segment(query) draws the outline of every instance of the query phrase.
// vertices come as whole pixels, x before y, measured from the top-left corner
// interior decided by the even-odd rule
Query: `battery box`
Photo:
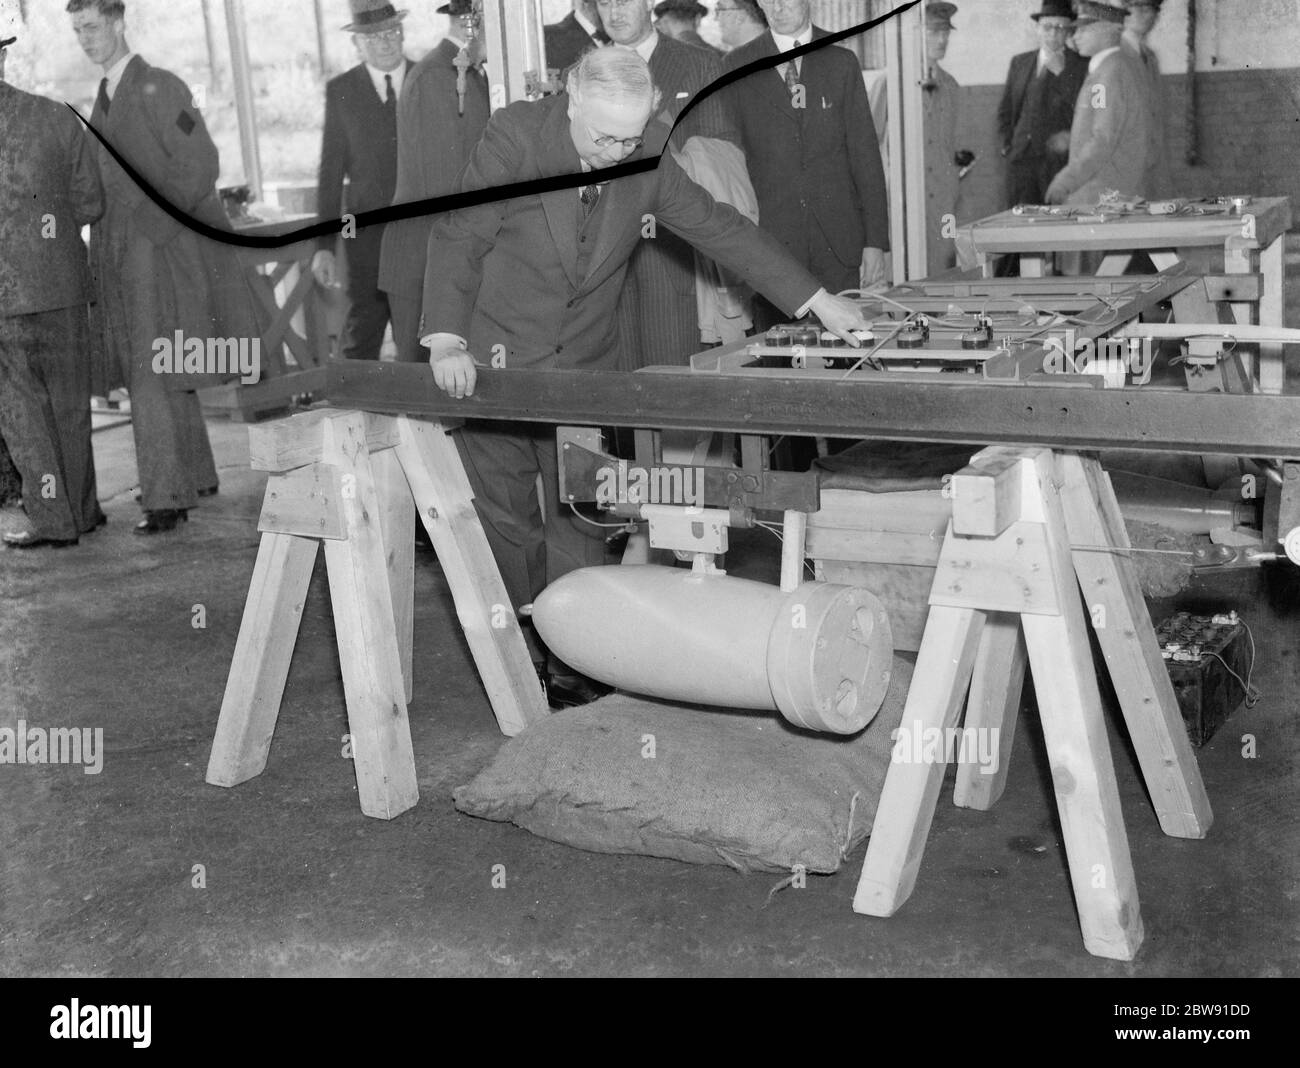
[[[1245,687],[1232,673],[1244,680],[1249,678],[1251,655],[1246,629],[1235,612],[1216,616],[1200,616],[1181,611],[1156,626],[1156,633],[1190,740],[1195,747],[1202,747],[1246,698]]]

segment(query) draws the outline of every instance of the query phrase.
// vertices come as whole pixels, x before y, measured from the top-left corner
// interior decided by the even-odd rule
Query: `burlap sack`
[[[596,852],[650,855],[697,863],[726,864],[743,871],[791,872],[797,864],[809,872],[834,873],[846,855],[869,834],[912,674],[913,661],[896,656],[890,689],[879,713],[862,733],[847,739],[795,730],[776,714],[747,714],[668,704],[617,694],[588,706],[556,714],[505,743],[490,765],[468,785],[454,791],[456,808],[473,816],[513,823],[542,837]]]

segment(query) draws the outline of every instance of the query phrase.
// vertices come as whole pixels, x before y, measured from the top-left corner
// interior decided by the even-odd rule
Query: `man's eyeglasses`
[[[380,43],[391,43],[400,41],[404,38],[403,30],[399,28],[368,34],[359,34],[355,35],[358,40],[362,42],[368,41]]]
[[[593,144],[600,148],[607,148],[619,144],[631,150],[635,150],[643,145],[644,137],[618,138],[608,135],[597,135],[584,121],[583,126]]]

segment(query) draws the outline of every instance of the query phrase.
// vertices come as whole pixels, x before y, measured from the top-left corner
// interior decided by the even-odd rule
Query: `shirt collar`
[[[783,53],[811,42],[812,36],[811,22],[804,30],[794,37],[782,35],[772,31],[772,36],[778,50]]]
[[[133,57],[133,53],[129,51],[104,74],[107,81],[107,94],[110,99],[114,96],[122,78],[127,65]]]
[[[400,97],[406,69],[406,62],[405,58],[393,71],[384,71],[367,64],[365,66],[368,74],[380,99],[386,101],[387,89],[385,81],[386,76],[391,77],[394,93]]]
[[[640,57],[648,63],[652,54],[655,50],[659,37],[658,31],[652,28],[651,33],[642,41],[630,49],[637,53]]]
[[[1140,53],[1143,49],[1144,39],[1133,30],[1129,28],[1123,30],[1122,40],[1128,43],[1133,50]]]
[[[1040,47],[1037,60],[1037,71],[1040,72],[1047,67],[1050,54],[1047,49]],[[1064,52],[1060,53],[1063,64],[1065,60]]]
[[[1113,54],[1119,51],[1120,46],[1116,45],[1094,55],[1091,59],[1089,65],[1089,74],[1095,73],[1102,63]]]

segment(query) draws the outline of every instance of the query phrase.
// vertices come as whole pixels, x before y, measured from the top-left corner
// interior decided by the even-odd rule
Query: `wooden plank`
[[[991,747],[997,758],[995,766],[989,770],[969,761],[959,763],[954,792],[954,805],[981,810],[990,810],[1005,791],[1027,664],[1027,653],[1018,616],[993,613],[986,621],[974,665],[964,724],[965,730],[988,732],[992,739]]]
[[[1168,835],[1186,838],[1204,838],[1214,818],[1130,555],[1125,552],[1073,551],[1074,567],[1162,829]],[[1070,541],[1075,545],[1131,547],[1110,481],[1095,458],[1064,453],[1061,460],[1064,485],[1062,497]]]
[[[969,681],[985,614],[971,609],[936,607],[931,610],[895,744],[895,749],[877,808],[866,856],[853,901],[854,912],[878,916],[891,916],[906,902],[914,887],[946,767],[946,746],[942,745],[925,760],[925,740],[943,736],[956,725]]]
[[[280,533],[312,538],[340,540],[346,537],[340,506],[341,482],[339,470],[331,465],[315,463],[288,472],[274,473],[268,477],[258,528],[262,533]]]
[[[885,532],[814,528],[809,531],[806,552],[809,557],[817,560],[910,565],[934,567],[938,561],[942,547],[942,527],[938,536],[916,533]]]
[[[1285,320],[1285,280],[1284,235],[1280,235],[1260,253],[1260,267],[1264,280],[1264,286],[1258,302],[1258,323],[1265,328],[1281,326]],[[1258,377],[1261,392],[1268,394],[1281,394],[1284,390],[1285,374],[1284,353],[1281,344],[1267,342],[1260,345]]]
[[[960,536],[996,537],[1021,518],[1022,457],[1019,453],[992,454],[992,450],[986,450],[976,456],[968,467],[954,475],[951,482],[952,526],[954,533]]]
[[[979,608],[989,611],[1037,614],[1054,614],[1059,610],[1054,571],[1056,564],[1043,537],[1041,523],[1019,521],[995,539],[952,537],[945,540],[938,565],[929,604]]]
[[[260,774],[265,768],[296,640],[317,551],[318,541],[279,533],[264,533],[261,539],[207,767],[206,783],[230,788]]]
[[[1084,614],[1073,573],[1071,553],[1059,491],[1060,473],[1051,455],[1038,459],[1038,483],[1045,520],[1042,529],[1055,565],[1053,569],[1060,606],[1059,615],[1025,615],[1021,618],[1047,748],[1073,889],[1086,948],[1096,956],[1131,961],[1142,943],[1143,931],[1138,896]]]
[[[1097,277],[1119,277],[1124,275],[1132,259],[1132,253],[1109,253],[1104,256],[1096,271]]]
[[[1264,291],[1264,276],[1260,273],[1229,275],[1208,275],[1202,277],[1202,286],[1210,301],[1217,303],[1224,302],[1258,302]],[[1217,321],[1213,318],[1207,321]],[[1280,319],[1276,325],[1281,325]]]
[[[809,515],[809,533],[835,530],[934,534],[941,539],[951,517],[951,500],[944,497],[938,489],[889,493],[873,493],[850,489],[829,489],[824,487],[821,491],[821,509]]]
[[[340,414],[340,409],[319,409],[249,427],[250,466],[255,470],[281,472],[292,470],[321,460],[322,425]],[[384,415],[366,414],[365,424],[368,452],[374,453],[397,445],[398,435],[394,418]]]
[[[808,514],[800,511],[786,510],[784,514],[780,584],[783,592],[792,592],[804,583],[805,551]]]
[[[360,412],[334,413],[324,421],[324,459],[339,467],[344,480],[342,503],[348,540],[325,542],[327,569],[346,700],[354,766],[362,813],[376,818],[391,819],[418,803],[418,786],[398,647],[393,602],[389,590],[384,543],[380,523],[380,505],[367,444],[367,422]]]
[[[413,674],[412,670],[414,609],[415,507],[412,495],[395,450],[388,449],[371,456],[371,464],[374,472],[390,594],[393,603],[395,628],[406,702],[410,703],[413,696]]]
[[[520,627],[473,504],[473,493],[456,448],[441,424],[402,417],[398,421],[400,439],[398,455],[415,499],[416,509],[430,535],[457,608],[457,614],[502,732],[511,737],[550,713],[524,641]]]

